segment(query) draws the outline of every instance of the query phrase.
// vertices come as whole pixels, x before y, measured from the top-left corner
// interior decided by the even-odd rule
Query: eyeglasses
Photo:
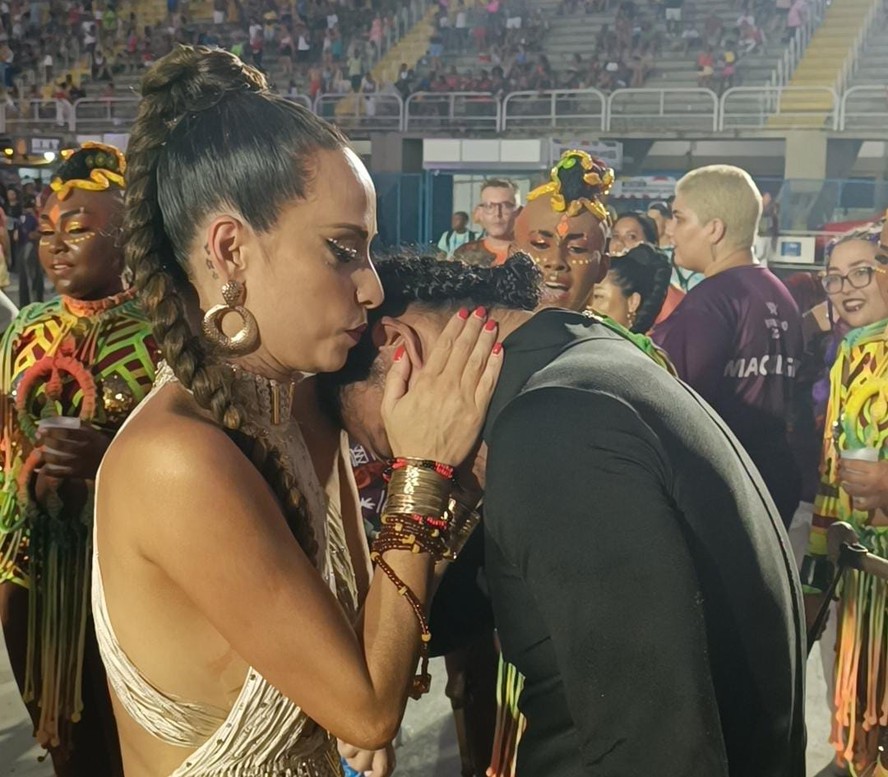
[[[862,289],[866,287],[871,283],[875,273],[886,274],[886,270],[881,268],[870,266],[861,266],[853,269],[845,275],[833,272],[828,273],[821,275],[821,282],[824,289],[828,294],[836,294],[841,292],[844,288],[846,279],[851,288],[856,289]]]
[[[491,203],[481,203],[479,207],[487,213],[496,213],[494,212],[510,213],[514,212],[518,207],[515,202]]]

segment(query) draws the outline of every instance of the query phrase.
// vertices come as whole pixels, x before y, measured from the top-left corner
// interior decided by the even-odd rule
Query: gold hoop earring
[[[222,287],[222,294],[225,304],[215,306],[206,312],[202,324],[203,335],[218,349],[229,356],[242,355],[253,351],[258,344],[259,332],[257,321],[253,315],[242,303],[245,296],[245,286],[241,283],[232,279]],[[230,337],[222,331],[222,322],[225,315],[234,312],[242,318],[243,325],[237,333]]]

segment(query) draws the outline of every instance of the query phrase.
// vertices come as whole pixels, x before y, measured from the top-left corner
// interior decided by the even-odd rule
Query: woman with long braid
[[[446,557],[458,522],[449,502],[454,464],[464,460],[476,438],[501,365],[496,326],[483,309],[461,310],[449,320],[445,342],[418,365],[400,348],[387,382],[386,418],[395,453],[381,532],[372,549],[376,573],[370,580],[357,503],[340,436],[326,427],[306,375],[339,369],[367,326],[367,312],[383,299],[368,249],[376,230],[375,193],[368,172],[336,130],[304,109],[270,93],[263,76],[226,51],[181,47],[160,61],[143,77],[141,106],[130,138],[125,233],[126,258],[166,360],[152,393],[117,437],[102,464],[97,491],[93,600],[98,640],[109,675],[127,777],[261,775],[335,777],[340,769],[333,736],[367,751],[381,751],[396,733],[408,694],[420,695],[429,687],[425,659],[429,630],[425,616],[434,563]],[[380,776],[390,772],[382,756],[370,756],[367,767]]]

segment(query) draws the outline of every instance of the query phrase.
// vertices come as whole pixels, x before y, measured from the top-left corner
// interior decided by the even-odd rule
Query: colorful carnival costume
[[[88,613],[90,531],[93,505],[91,497],[76,516],[68,513],[63,502],[54,499],[48,510],[40,508],[32,497],[31,482],[39,448],[35,440],[39,420],[56,416],[74,417],[113,433],[152,387],[158,353],[133,291],[92,303],[63,298],[26,307],[6,333],[2,341],[0,369],[3,473],[2,500],[0,504],[0,571],[3,580],[31,587],[29,654],[26,700],[40,699],[42,716],[38,739],[42,744],[58,744],[65,721],[77,721],[81,711],[79,675]]]
[[[806,569],[812,570],[810,575],[803,575],[809,584],[809,592],[818,593],[824,589],[824,576],[816,574],[827,554],[827,529],[835,521],[845,521],[853,527],[868,550],[883,558],[888,558],[888,517],[882,510],[866,511],[855,509],[851,498],[840,486],[838,466],[842,452],[865,448],[877,449],[880,460],[888,457],[888,319],[851,331],[841,343],[830,376],[830,391],[822,456],[821,483],[816,502]],[[830,740],[840,759],[859,771],[876,767],[880,739],[888,722],[888,624],[885,619],[888,608],[888,583],[859,571],[847,570],[841,586],[833,720]]]
[[[58,418],[77,419],[72,426],[92,427],[111,436],[151,388],[159,355],[149,325],[131,289],[104,298],[88,301],[67,296],[25,307],[4,334],[0,348],[0,398],[2,477],[0,492],[0,584],[6,603],[19,598],[15,591],[27,588],[27,620],[13,615],[9,604],[3,625],[11,656],[27,656],[23,667],[12,664],[35,723],[37,742],[51,751],[58,770],[72,749],[73,725],[82,719],[84,696],[94,697],[93,687],[84,687],[84,656],[94,644],[89,604],[93,495],[93,481],[51,477],[47,467],[41,479],[46,492],[39,500],[36,491],[43,447],[38,439],[39,424]],[[121,187],[124,162],[119,150],[90,143],[74,162],[92,171],[81,178],[58,179],[52,184],[56,202],[65,199],[71,191],[96,192]],[[87,230],[77,229],[53,239],[84,242]],[[110,257],[81,254],[78,259],[114,267]],[[106,697],[103,675],[93,685]],[[100,762],[98,753],[84,755],[93,764]],[[99,238],[89,245],[101,246]]]

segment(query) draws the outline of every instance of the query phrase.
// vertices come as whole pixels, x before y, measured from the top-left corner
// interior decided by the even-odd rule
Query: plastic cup
[[[872,462],[879,462],[880,450],[875,448],[867,447],[862,448],[851,449],[840,452],[843,460]]]
[[[38,428],[42,431],[53,429],[60,429],[73,430],[80,429],[82,425],[80,417],[71,417],[59,416],[41,419],[38,423]],[[44,445],[44,450],[61,458],[68,459],[75,459],[76,455],[60,451],[48,445]],[[51,464],[46,464],[47,469],[51,470],[56,468]]]
[[[42,418],[37,425],[39,430],[54,429],[80,429],[82,424],[80,417],[74,417],[59,416],[55,417]]]

